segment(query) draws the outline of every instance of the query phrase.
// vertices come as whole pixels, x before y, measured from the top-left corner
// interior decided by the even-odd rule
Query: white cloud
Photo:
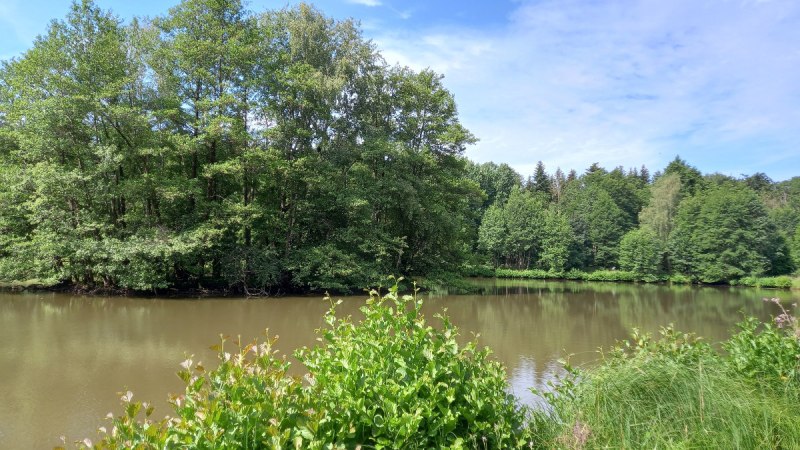
[[[380,6],[383,3],[379,0],[346,0],[348,3],[357,4],[365,6],[372,7]]]
[[[557,166],[581,170],[596,161],[607,167],[645,164],[658,169],[677,154],[700,166],[716,159],[722,171],[729,162],[723,148],[741,146],[743,142],[782,141],[789,150],[777,151],[760,161],[756,150],[751,152],[752,164],[735,162],[753,172],[768,160],[800,158],[800,64],[800,5],[786,0],[767,3],[679,0],[671,2],[641,1],[588,2],[548,0],[522,3],[501,31],[455,28],[385,33],[374,38],[387,60],[417,68],[429,67],[446,75],[445,85],[455,94],[464,124],[483,140],[467,153],[477,161],[508,162],[524,173],[531,172],[537,160],[543,160],[551,171]]]

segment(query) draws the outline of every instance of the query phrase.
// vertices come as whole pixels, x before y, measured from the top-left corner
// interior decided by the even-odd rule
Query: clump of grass
[[[568,448],[579,442],[590,448],[800,448],[800,406],[786,397],[784,393],[721,370],[719,361],[701,360],[694,366],[668,358],[636,358],[620,364],[605,365],[593,371],[577,384],[571,401],[562,404],[561,410],[549,420],[549,427],[537,430],[545,447]],[[576,436],[576,429],[585,437]]]
[[[631,340],[624,341],[604,355],[597,367],[582,371],[566,366],[570,375],[551,393],[543,395],[550,401],[551,409],[534,413],[533,432],[541,448],[800,448],[800,334],[797,320],[781,305],[782,312],[772,325],[749,318],[739,324],[739,331],[722,344],[723,353],[692,335],[677,333],[671,327],[663,329],[658,339],[635,332]],[[764,299],[779,304],[778,299]]]

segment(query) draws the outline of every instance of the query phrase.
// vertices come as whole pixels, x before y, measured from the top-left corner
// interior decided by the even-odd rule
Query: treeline
[[[607,171],[595,163],[584,173],[547,173],[542,163],[527,181],[507,165],[470,163],[462,154],[475,139],[459,122],[455,101],[436,73],[388,65],[352,21],[333,21],[308,5],[256,13],[246,10],[240,0],[185,0],[162,17],[125,24],[88,0],[75,2],[65,20],[55,21],[27,52],[0,67],[0,281],[33,281],[92,289],[209,289],[251,293],[297,290],[362,288],[389,273],[440,278],[499,267],[563,272],[624,269],[643,275],[679,273],[704,282],[792,272],[800,263],[800,178],[776,184],[762,174],[736,179],[719,175],[703,175],[679,158],[653,177],[646,168]]]
[[[466,178],[463,150],[475,138],[459,123],[455,102],[436,73],[388,65],[352,21],[333,21],[308,5],[258,13],[246,11],[239,0],[185,0],[162,17],[122,24],[118,18],[87,0],[74,2],[66,20],[53,22],[31,49],[0,68],[0,280],[34,280],[91,288],[99,287],[144,290],[166,288],[244,291],[363,287],[387,273],[426,274],[457,271],[468,254],[480,190]]]
[[[704,175],[677,156],[664,170],[651,176],[648,168],[625,170],[619,167],[609,171],[594,163],[580,177],[574,170],[565,176],[560,169],[550,176],[540,161],[534,175],[525,180],[508,166],[491,163],[470,165],[469,174],[487,194],[479,227],[476,247],[491,266],[515,269],[540,269],[559,276],[574,271],[622,270],[643,279],[676,274],[707,283],[725,282],[746,277],[791,274],[800,264],[800,176],[777,184],[761,173],[735,178],[719,174]]]

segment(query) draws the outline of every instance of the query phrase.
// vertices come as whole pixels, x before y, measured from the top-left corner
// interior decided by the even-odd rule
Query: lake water
[[[175,374],[186,355],[194,354],[194,361],[214,362],[215,354],[209,347],[219,341],[219,335],[241,336],[245,340],[257,339],[268,327],[270,335],[279,335],[278,349],[287,353],[315,342],[314,330],[322,325],[322,316],[329,306],[319,296],[254,299],[164,299],[88,297],[46,293],[17,294],[0,292],[0,448],[53,448],[64,435],[68,443],[85,437],[96,438],[96,428],[108,424],[104,417],[109,412],[120,413],[119,392],[132,390],[135,399],[151,401],[156,407],[155,418],[168,414],[167,394],[181,392],[181,383]],[[558,360],[572,353],[572,363],[589,364],[598,357],[596,351],[628,336],[634,326],[651,333],[673,322],[679,330],[696,332],[710,341],[725,339],[743,314],[769,318],[777,306],[760,301],[764,297],[779,297],[788,302],[800,300],[800,292],[762,290],[741,288],[668,286],[603,283],[497,280],[476,280],[483,292],[478,295],[425,295],[425,312],[428,317],[444,309],[466,337],[480,333],[479,343],[493,349],[495,357],[505,364],[512,389],[525,403],[533,404],[537,401],[527,388],[541,387],[561,370]],[[343,314],[355,314],[364,301],[363,296],[347,297],[338,310]]]

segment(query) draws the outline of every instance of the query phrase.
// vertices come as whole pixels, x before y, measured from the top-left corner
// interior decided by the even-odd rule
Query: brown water
[[[59,436],[66,436],[68,443],[85,437],[96,438],[96,428],[107,423],[103,417],[109,412],[120,413],[119,392],[130,389],[138,400],[151,400],[156,406],[156,418],[168,414],[167,393],[179,391],[181,384],[175,373],[187,353],[209,363],[215,355],[208,347],[217,342],[219,333],[253,339],[269,328],[270,335],[279,335],[278,348],[288,353],[299,347],[315,343],[314,329],[322,325],[321,318],[328,305],[318,297],[251,299],[208,299],[192,300],[82,297],[59,294],[0,294],[0,449],[49,448],[60,443]],[[626,337],[634,326],[650,332],[670,323],[683,330],[696,332],[713,341],[727,337],[733,324],[745,314],[766,318],[775,312],[774,305],[762,303],[761,297],[774,296],[796,301],[800,293],[747,289],[679,287],[601,283],[484,280],[479,281],[485,292],[480,295],[426,295],[426,315],[445,309],[464,335],[480,334],[480,344],[491,346],[496,357],[506,365],[513,392],[528,404],[536,401],[526,388],[539,386],[559,372],[558,359],[572,353],[572,362],[587,363],[596,358],[595,350]],[[344,314],[355,313],[363,301],[363,296],[347,298],[339,310]]]

